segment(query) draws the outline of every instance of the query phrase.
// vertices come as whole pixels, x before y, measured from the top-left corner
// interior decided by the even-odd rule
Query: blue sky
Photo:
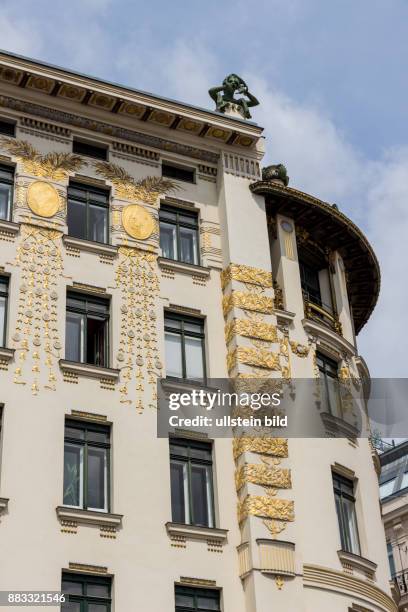
[[[3,0],[0,16],[0,47],[141,89],[211,108],[212,103],[207,94],[208,87],[219,83],[226,74],[233,71],[243,75],[262,105],[253,110],[253,119],[266,127],[267,162],[285,162],[293,185],[333,202],[362,226],[378,253],[383,275],[381,299],[372,319],[359,338],[360,348],[375,376],[405,376],[406,309],[408,289],[405,285],[407,273],[408,197],[408,91],[406,65],[408,54],[408,1],[401,0],[260,0],[256,2],[207,0],[141,2],[124,0],[20,1]]]

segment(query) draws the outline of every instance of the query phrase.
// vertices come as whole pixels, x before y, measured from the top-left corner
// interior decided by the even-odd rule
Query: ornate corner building
[[[233,101],[213,92],[224,112],[213,112],[0,52],[0,387],[1,391],[0,522],[0,590],[63,590],[71,599],[61,609],[126,612],[141,609],[157,612],[215,610],[242,612],[290,611],[389,612],[397,610],[389,587],[387,555],[378,500],[378,464],[367,439],[358,439],[346,427],[343,438],[331,438],[332,428],[342,422],[342,408],[329,393],[311,408],[324,420],[328,438],[304,439],[261,438],[211,439],[184,431],[168,440],[156,438],[157,378],[166,378],[170,387],[205,378],[320,379],[331,389],[333,381],[343,379],[356,386],[369,383],[368,369],[357,351],[355,337],[371,315],[379,292],[380,277],[377,259],[364,235],[338,208],[288,186],[287,170],[280,165],[259,170],[263,155],[262,127],[243,119]],[[257,100],[249,93],[249,103],[241,102],[246,115]]]

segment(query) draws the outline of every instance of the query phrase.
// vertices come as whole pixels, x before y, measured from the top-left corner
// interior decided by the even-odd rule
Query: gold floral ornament
[[[54,216],[58,211],[60,207],[60,201],[58,193],[54,186],[44,181],[36,181],[31,183],[27,191],[27,203],[32,212],[37,215],[48,218]]]
[[[137,181],[122,167],[113,163],[103,161],[95,163],[96,172],[114,185],[117,197],[132,201],[141,201],[155,206],[160,195],[176,191],[180,188],[174,181],[160,177],[149,176]]]
[[[72,153],[57,152],[53,152],[43,155],[39,152],[27,141],[1,137],[0,143],[10,154],[18,159],[22,164],[25,171],[32,175],[59,181],[67,178],[70,173],[78,171],[85,163],[80,156]]]

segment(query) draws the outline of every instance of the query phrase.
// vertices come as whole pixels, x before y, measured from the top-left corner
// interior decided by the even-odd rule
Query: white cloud
[[[35,29],[32,27],[32,23],[28,23],[21,15],[12,17],[7,11],[3,11],[0,15],[0,47],[22,55],[30,55],[34,56],[39,52],[40,46],[40,41]]]

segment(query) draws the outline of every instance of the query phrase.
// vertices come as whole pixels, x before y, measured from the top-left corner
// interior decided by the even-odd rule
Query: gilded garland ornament
[[[27,191],[27,204],[33,213],[39,216],[49,218],[54,216],[58,211],[60,207],[60,201],[58,193],[54,186],[44,181],[36,181],[31,183]]]

